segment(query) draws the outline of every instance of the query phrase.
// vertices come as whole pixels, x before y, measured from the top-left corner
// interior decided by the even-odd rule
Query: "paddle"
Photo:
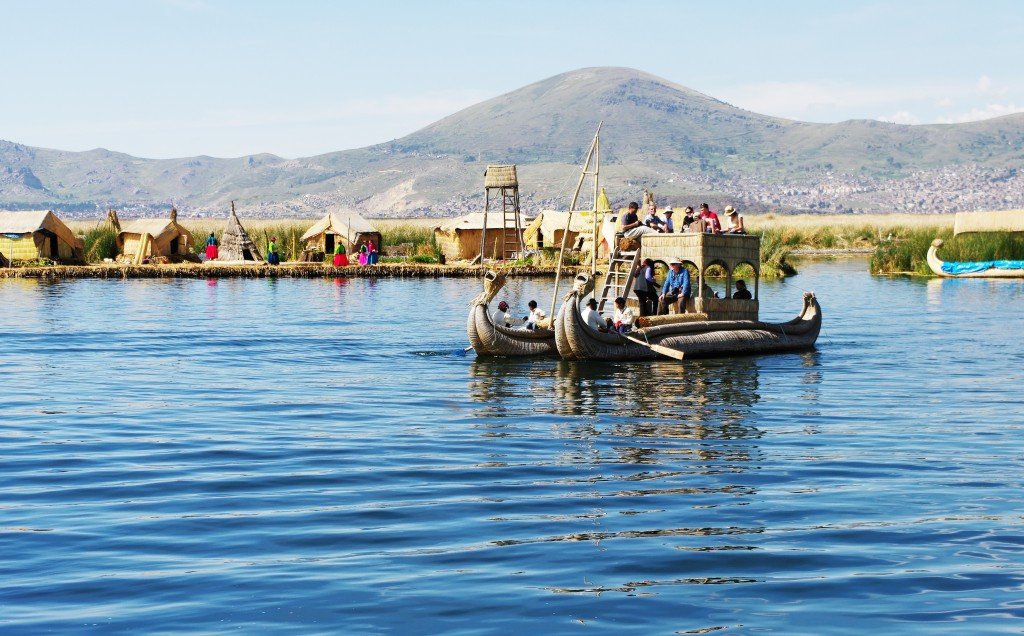
[[[622,334],[626,339],[630,341],[648,348],[653,351],[661,355],[674,359],[682,361],[685,355],[683,351],[660,345],[651,343],[645,341],[627,334]]]

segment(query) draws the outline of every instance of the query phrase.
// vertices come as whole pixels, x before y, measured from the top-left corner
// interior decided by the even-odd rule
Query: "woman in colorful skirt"
[[[360,247],[358,261],[361,266],[364,266],[368,264],[368,250],[365,244]]]
[[[371,239],[368,243],[368,265],[376,265],[379,257],[377,248]]]
[[[349,262],[347,256],[344,246],[339,242],[335,248],[333,259],[333,267],[341,267],[348,266]]]
[[[214,260],[218,258],[218,242],[213,231],[211,232],[206,242],[205,253],[207,260]]]

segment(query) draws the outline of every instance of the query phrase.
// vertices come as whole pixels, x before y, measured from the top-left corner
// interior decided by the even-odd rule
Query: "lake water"
[[[783,321],[797,314],[804,289],[817,291],[825,317],[817,351],[802,354],[637,364],[483,360],[464,354],[466,306],[480,285],[470,280],[264,280],[0,281],[0,632],[48,631],[375,633],[756,633],[974,633],[1024,630],[1024,285],[1019,281],[924,281],[869,277],[864,260],[803,263],[798,277],[762,286],[763,319]],[[513,281],[503,296],[521,308],[530,295],[549,303],[551,280]]]

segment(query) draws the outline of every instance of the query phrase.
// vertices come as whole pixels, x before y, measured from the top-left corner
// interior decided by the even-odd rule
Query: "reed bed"
[[[944,244],[938,255],[946,261],[1024,260],[1024,236],[1007,233],[985,233],[954,235],[951,227],[910,227],[906,228],[893,228],[886,240],[880,242],[871,258],[870,267],[871,274],[903,274],[933,276],[926,260],[927,251],[935,238],[943,238]]]

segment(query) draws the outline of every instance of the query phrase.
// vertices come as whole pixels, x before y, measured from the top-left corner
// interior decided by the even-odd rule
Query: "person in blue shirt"
[[[670,269],[666,276],[659,298],[658,315],[668,314],[670,305],[679,301],[680,313],[686,313],[686,300],[691,296],[691,286],[689,272],[678,259],[672,258],[669,262]]]

